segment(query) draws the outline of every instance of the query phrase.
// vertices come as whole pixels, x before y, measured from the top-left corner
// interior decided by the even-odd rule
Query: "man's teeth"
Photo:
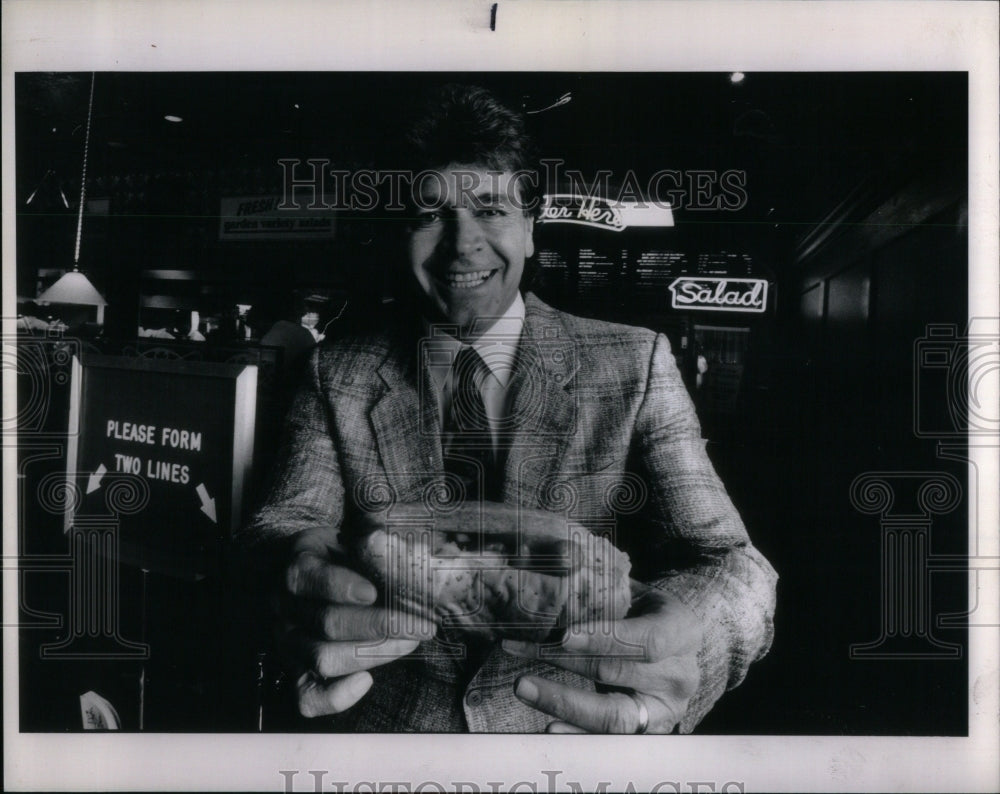
[[[475,287],[482,283],[490,277],[494,271],[492,270],[485,270],[476,272],[462,273],[452,273],[446,274],[446,282],[452,287],[461,289]]]

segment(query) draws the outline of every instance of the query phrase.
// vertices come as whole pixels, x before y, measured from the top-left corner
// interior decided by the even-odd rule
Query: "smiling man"
[[[521,118],[480,88],[449,86],[436,93],[410,128],[405,151],[415,179],[399,264],[409,298],[384,326],[319,347],[287,421],[287,435],[266,502],[239,539],[281,569],[283,646],[297,662],[296,691],[300,712],[307,717],[329,716],[331,729],[355,731],[688,732],[770,646],[776,574],[757,552],[705,453],[699,425],[665,337],[650,331],[568,316],[522,291],[526,262],[532,255],[534,191],[530,150]],[[632,557],[631,607],[601,623],[573,625],[539,643],[496,632],[471,636],[449,621],[446,607],[408,616],[367,578],[343,542],[359,526],[394,503],[435,502],[444,483],[469,501],[484,500],[497,509],[548,511],[606,536]],[[525,537],[529,557],[544,539]]]
[[[407,241],[407,251],[410,268],[429,313],[447,322],[459,324],[462,335],[469,335],[478,320],[500,317],[518,301],[525,260],[533,254],[533,217],[526,211],[518,180],[509,172],[492,172],[449,163],[432,178],[420,180],[415,219]]]

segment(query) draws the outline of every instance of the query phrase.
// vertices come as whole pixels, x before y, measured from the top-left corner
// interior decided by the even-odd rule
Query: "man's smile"
[[[498,269],[485,269],[483,270],[464,272],[453,272],[441,274],[437,278],[448,287],[454,289],[469,289],[477,287],[486,283],[494,275],[500,270]]]

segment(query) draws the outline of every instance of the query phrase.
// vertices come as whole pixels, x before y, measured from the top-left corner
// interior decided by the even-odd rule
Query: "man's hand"
[[[373,681],[368,669],[390,662],[415,650],[421,641],[433,638],[437,628],[432,621],[386,608],[376,607],[377,591],[372,583],[354,571],[335,563],[337,548],[330,530],[308,530],[300,534],[293,545],[291,561],[286,571],[281,609],[284,620],[281,630],[283,644],[295,664],[306,671],[297,678],[298,707],[303,716],[312,717],[342,712],[357,703],[367,692]]]
[[[558,645],[503,641],[504,650],[517,656],[540,659],[585,676],[600,684],[634,691],[648,709],[648,733],[671,733],[681,720],[701,680],[697,660],[702,638],[702,626],[694,613],[677,599],[663,592],[633,582],[635,598],[631,617],[601,626],[572,626]],[[632,697],[624,692],[590,692],[535,676],[524,676],[516,682],[515,693],[522,701],[554,717],[547,730],[553,733],[636,733],[640,728],[640,709]]]

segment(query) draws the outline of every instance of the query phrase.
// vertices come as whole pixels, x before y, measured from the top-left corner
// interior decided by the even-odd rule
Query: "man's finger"
[[[298,705],[301,714],[305,717],[309,718],[343,712],[359,701],[369,690],[373,682],[372,675],[364,670],[344,677],[330,681],[323,681],[310,672],[303,674],[297,681]]]
[[[583,729],[565,722],[557,721],[550,722],[546,728],[546,733],[561,734],[582,734],[587,733]]]
[[[526,658],[537,658],[563,667],[569,657],[613,658],[634,663],[659,661],[668,657],[685,653],[697,648],[692,636],[683,631],[672,632],[661,616],[656,618],[642,616],[601,624],[579,624],[568,628],[559,643],[534,643],[504,639],[503,648],[509,653]]]
[[[691,650],[691,637],[683,630],[672,630],[668,619],[662,615],[627,618],[602,625],[580,624],[568,627],[561,641],[561,650],[574,654],[613,657],[640,662],[653,662]],[[678,619],[687,627],[687,616]]]
[[[370,605],[376,601],[378,594],[373,584],[366,578],[347,568],[331,564],[327,559],[311,553],[304,553],[297,556],[289,566],[286,573],[286,589],[292,595],[312,598],[340,604]]]
[[[387,639],[391,638],[404,639],[431,640],[435,635],[438,627],[433,621],[398,608],[385,608],[361,606],[342,606],[309,599],[291,599],[288,607],[289,619],[297,626],[314,632],[318,637],[333,641],[353,640],[358,641]]]
[[[554,717],[559,721],[589,732],[599,733],[628,734],[635,733],[639,726],[639,714],[636,705],[629,696],[621,693],[596,693],[533,676],[525,676],[518,680],[514,690],[517,697],[529,705]]]
[[[567,628],[561,642],[562,649],[574,653],[600,655],[613,655],[638,661],[654,662],[668,657],[696,652],[700,649],[703,629],[699,620],[691,609],[678,600],[660,600],[654,613],[643,614],[617,621],[573,625]],[[543,658],[549,652],[543,651]]]
[[[700,675],[696,654],[688,652],[650,662],[641,661],[646,656],[636,656],[635,646],[627,646],[629,655],[621,655],[609,645],[596,640],[593,645],[581,643],[585,648],[597,646],[607,648],[605,654],[566,649],[567,641],[561,645],[532,643],[505,640],[502,645],[505,651],[521,657],[542,660],[600,683],[648,692],[662,693],[670,700],[683,706],[697,689]]]
[[[541,659],[551,664],[604,684],[634,688],[655,688],[662,683],[663,675],[660,667],[635,661],[644,658],[632,648],[630,657],[615,655],[597,655],[565,650],[561,646],[504,641],[503,646],[504,650],[515,655],[536,659]]]
[[[304,530],[298,533],[292,538],[291,551],[292,556],[304,553],[308,553],[331,560],[343,555],[346,551],[339,541],[339,533],[335,530],[324,528],[313,528],[315,529]]]
[[[382,665],[413,652],[419,646],[419,641],[414,639],[396,639],[376,640],[368,643],[351,641],[337,642],[320,642],[301,632],[293,631],[288,637],[289,648],[294,658],[323,678],[335,678]]]

